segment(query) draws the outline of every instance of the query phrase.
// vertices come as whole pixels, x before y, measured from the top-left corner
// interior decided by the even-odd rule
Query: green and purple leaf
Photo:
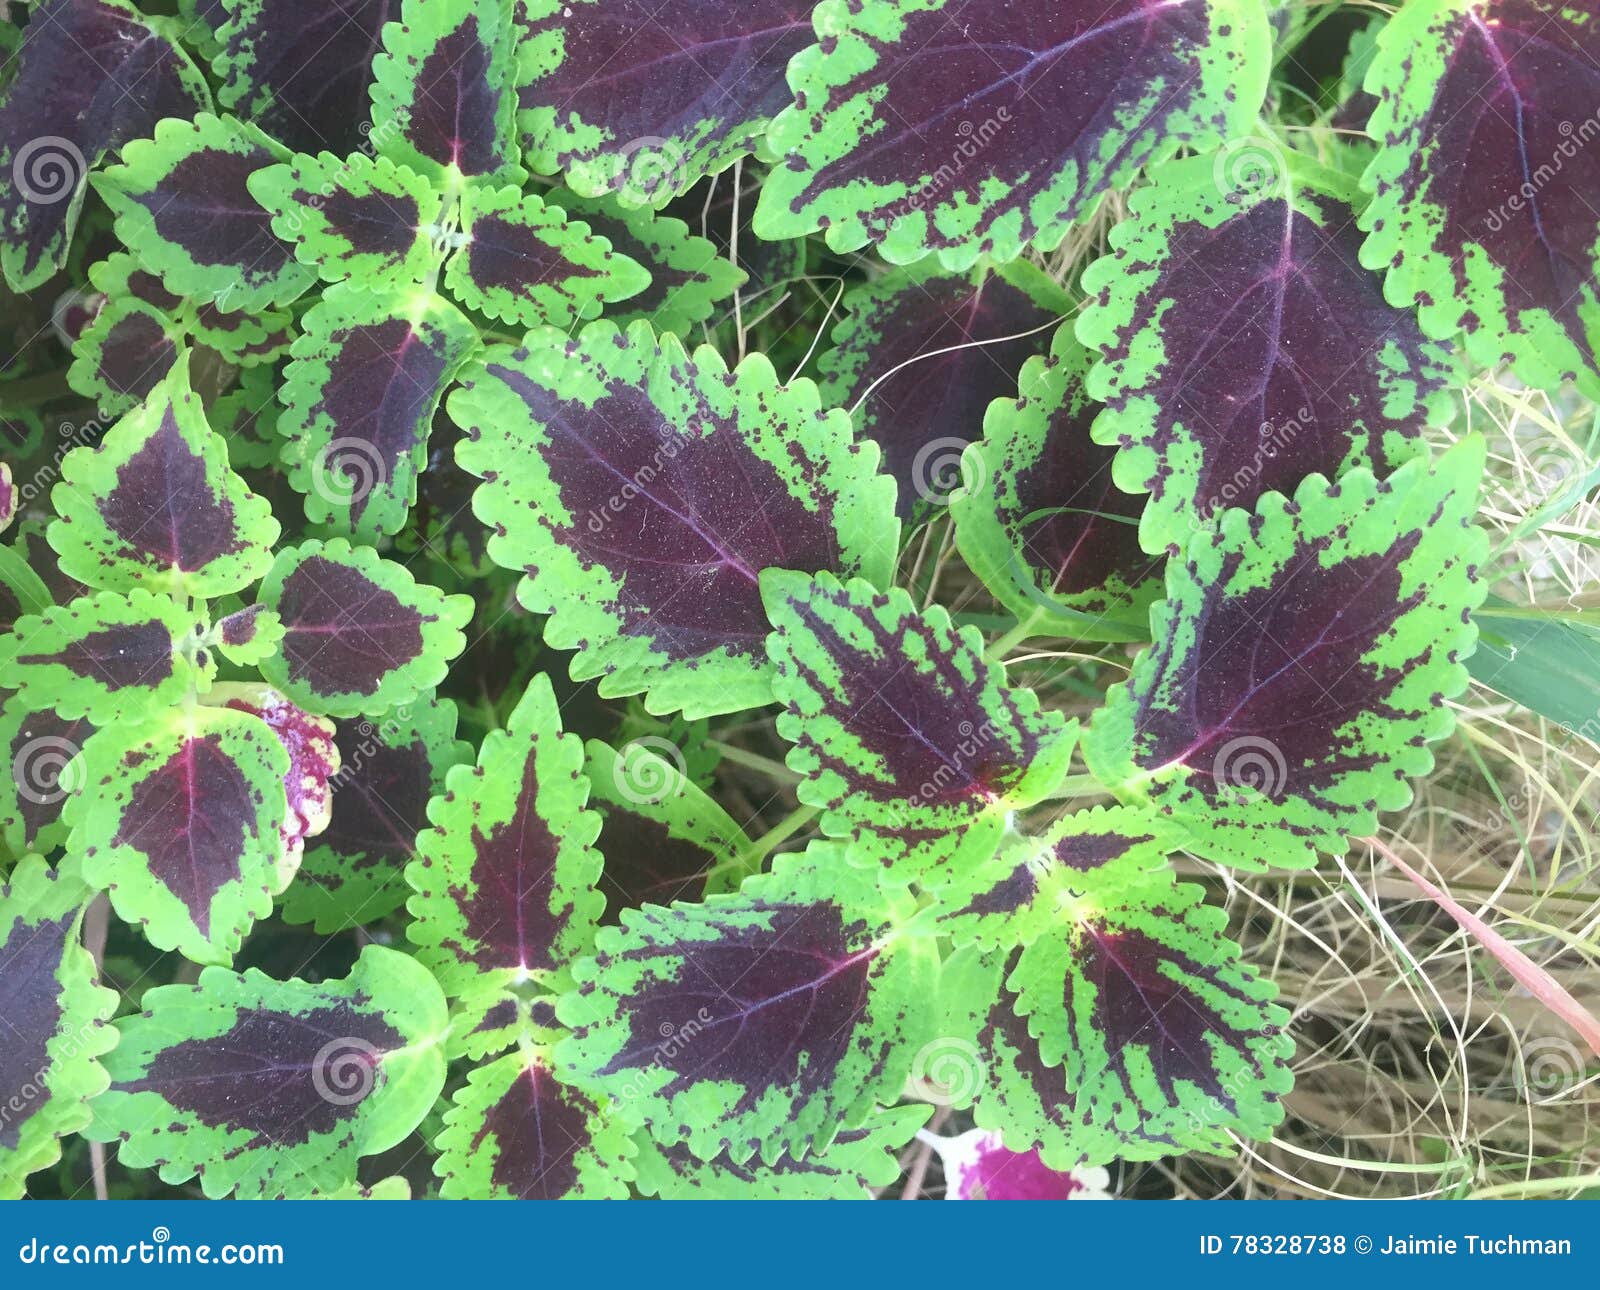
[[[229,661],[244,667],[255,666],[278,650],[283,634],[283,624],[276,614],[258,605],[251,605],[223,616],[214,623],[208,635],[208,643],[215,646]]]
[[[1002,668],[985,660],[976,628],[956,629],[941,606],[919,612],[904,589],[880,593],[868,583],[775,570],[761,576],[765,601],[773,629],[768,646],[777,671],[774,692],[785,710],[778,720],[778,732],[793,744],[786,761],[803,779],[797,790],[803,802],[823,809],[822,828],[827,835],[850,840],[853,862],[883,865],[900,879],[934,884],[994,853],[1012,812],[1036,804],[1054,790],[1068,769],[1078,727],[1057,712],[1042,710],[1033,691],[1006,686]]]
[[[118,414],[138,405],[151,394],[177,363],[185,338],[183,329],[165,314],[133,297],[108,298],[72,344],[73,362],[66,377],[70,387],[110,414]]]
[[[748,880],[739,896],[716,896],[701,904],[625,911],[621,928],[601,929],[596,956],[575,965],[576,988],[562,996],[557,1012],[574,1033],[556,1052],[580,1083],[612,1097],[626,1117],[643,1121],[662,1145],[684,1144],[695,1157],[743,1165],[757,1154],[766,1162],[827,1148],[837,1135],[862,1123],[875,1102],[896,1097],[929,1022],[938,961],[929,940],[901,934],[915,906],[909,897],[846,865],[840,847],[823,843],[803,856],[779,857],[772,873]]]
[[[92,896],[71,859],[52,871],[38,855],[22,859],[0,890],[0,1015],[5,1021],[5,1039],[0,1051],[0,1200],[21,1198],[28,1175],[52,1165],[60,1155],[59,1139],[85,1129],[91,1117],[86,1100],[103,1091],[108,1080],[99,1060],[116,1043],[116,1032],[105,1024],[116,1006],[117,995],[98,986],[95,961],[80,942],[81,913]]]
[[[417,476],[426,463],[428,435],[442,395],[478,345],[477,329],[464,314],[426,287],[374,288],[360,281],[332,286],[307,314],[280,388],[282,459],[291,483],[304,495],[307,518],[356,541],[374,542],[403,528],[417,493]]]
[[[1265,1138],[1284,1115],[1281,1097],[1292,1087],[1287,1011],[1273,1005],[1275,986],[1241,961],[1239,947],[1226,937],[1226,913],[1203,903],[1203,888],[1157,873],[1138,886],[1122,888],[1098,910],[1079,906],[1019,954],[994,1007],[1011,1006],[1020,1025],[991,1013],[986,1029],[1001,1050],[1014,1043],[1017,1064],[994,1063],[995,1083],[978,1095],[977,1122],[1001,1130],[1007,1144],[1024,1150],[1031,1135],[1045,1162],[1058,1169],[1170,1154],[1179,1142],[1225,1142],[1228,1131]],[[1033,1064],[1061,1072],[1071,1093],[1069,1105],[1037,1106],[1037,1084],[1022,1078]]]
[[[277,236],[293,244],[296,257],[330,283],[352,277],[386,284],[427,279],[437,267],[436,239],[445,202],[429,180],[382,157],[374,159],[358,152],[345,157],[325,152],[316,157],[300,155],[253,173],[247,183],[252,196],[272,214],[272,227]]]
[[[211,104],[204,77],[177,44],[178,26],[168,19],[146,17],[125,0],[43,0],[33,8],[0,93],[0,171],[12,179],[0,191],[0,268],[15,291],[31,290],[47,282],[65,262],[87,189],[88,172],[106,154],[150,132],[162,117],[187,117]]]
[[[550,615],[544,641],[555,649],[578,649],[571,671],[577,681],[600,677],[605,697],[648,692],[651,710],[707,715],[761,705],[772,697],[758,575],[768,567],[860,573],[881,584],[890,580],[898,539],[890,481],[876,475],[876,447],[853,444],[846,414],[823,411],[809,381],[780,387],[770,361],[754,354],[731,372],[708,346],[688,355],[677,340],[636,322],[626,333],[599,322],[574,339],[552,329],[530,333],[520,348],[494,348],[474,365],[447,407],[466,435],[456,454],[463,467],[485,480],[474,501],[478,517],[491,528],[489,554],[500,565],[527,573],[518,592],[527,609]]]
[[[341,538],[326,543],[314,540],[280,551],[262,582],[258,601],[276,613],[284,625],[284,637],[278,654],[262,662],[262,675],[292,701],[310,712],[340,717],[382,713],[437,685],[466,643],[460,630],[471,617],[472,601],[466,596],[446,596],[430,585],[417,583],[405,566],[382,559],[369,547],[352,547]]]
[[[1145,550],[1171,552],[1228,506],[1252,508],[1264,492],[1290,493],[1313,472],[1331,478],[1358,466],[1383,474],[1423,450],[1422,429],[1449,419],[1448,360],[1420,331],[1413,316],[1386,303],[1378,277],[1360,265],[1356,182],[1295,154],[1280,151],[1260,159],[1261,170],[1234,176],[1241,157],[1195,158],[1162,167],[1130,203],[1131,216],[1111,233],[1112,252],[1083,273],[1091,299],[1077,323],[1077,335],[1099,358],[1086,383],[1092,396],[1107,405],[1094,423],[1094,439],[1118,450],[1113,474],[1121,488],[1151,494],[1139,527]]]
[[[860,433],[880,444],[884,470],[896,480],[902,518],[927,505],[943,505],[962,481],[959,468],[963,447],[979,435],[989,403],[1014,392],[1025,360],[1046,350],[1049,324],[1072,312],[1074,300],[1037,266],[1023,261],[991,273],[986,267],[960,274],[943,272],[933,257],[919,265],[894,270],[844,296],[847,317],[832,332],[834,347],[819,359],[819,389],[824,405],[849,409]]]
[[[221,105],[302,153],[327,149],[339,154],[354,154],[364,141],[373,60],[380,47],[384,23],[399,15],[399,0],[208,0],[212,7],[226,15],[216,31],[220,48],[212,63],[222,82],[218,97]]]
[[[17,690],[24,703],[51,708],[63,718],[87,717],[97,726],[129,720],[180,703],[188,695],[207,684],[214,669],[200,650],[199,628],[193,613],[174,601],[137,590],[126,596],[107,592],[18,619],[11,633],[0,637],[0,685]]]
[[[280,868],[289,818],[285,783],[291,759],[272,728],[245,711],[186,705],[136,724],[124,723],[102,729],[89,739],[74,770],[76,792],[62,814],[71,829],[69,851],[83,858],[85,881],[110,895],[112,906],[123,920],[140,927],[152,944],[202,963],[228,962],[254,921],[267,915],[283,878]]]
[[[462,243],[446,265],[444,285],[467,306],[504,322],[529,326],[549,325],[566,329],[583,320],[597,317],[606,302],[625,300],[642,292],[650,283],[649,271],[628,256],[615,252],[606,238],[592,235],[586,223],[568,219],[563,210],[513,186],[496,189],[476,187],[465,192],[459,207]]]
[[[965,561],[997,600],[1033,631],[1090,640],[1142,639],[1144,610],[1159,591],[1158,563],[1142,552],[1138,538],[1139,501],[1120,491],[1112,480],[1112,452],[1092,441],[1089,428],[1099,408],[1084,389],[1090,357],[1066,325],[1057,330],[1048,359],[1031,358],[1022,369],[1016,398],[996,401],[987,409],[982,443],[966,450],[960,471],[964,486],[949,499],[958,546]]]
[[[649,287],[606,312],[622,327],[639,320],[648,321],[657,332],[687,337],[696,325],[710,318],[719,302],[729,299],[747,277],[710,239],[694,235],[684,220],[653,214],[649,209],[627,210],[616,197],[583,198],[567,189],[553,189],[548,200],[588,226],[590,233],[608,241],[614,251],[642,265],[650,275]]]
[[[1083,742],[1090,769],[1129,803],[1149,802],[1186,829],[1188,849],[1246,868],[1311,865],[1318,850],[1342,855],[1351,836],[1371,832],[1380,810],[1398,809],[1411,801],[1410,779],[1433,768],[1428,744],[1446,736],[1454,724],[1447,702],[1467,686],[1465,662],[1477,640],[1471,614],[1485,594],[1486,537],[1473,523],[1485,452],[1480,440],[1466,440],[1434,463],[1415,458],[1383,482],[1358,469],[1333,485],[1314,475],[1290,499],[1267,493],[1255,512],[1225,511],[1215,531],[1199,533],[1166,570],[1166,599],[1151,609],[1153,646],[1135,661],[1130,681],[1113,687]]]
[[[400,909],[412,891],[405,879],[405,867],[414,858],[418,831],[426,827],[429,798],[443,792],[448,768],[472,761],[472,746],[456,738],[457,711],[453,703],[425,693],[376,719],[338,721],[334,737],[341,768],[332,780],[333,800],[329,826],[308,844],[298,875],[282,896],[281,914],[289,923],[311,923],[319,934],[327,935],[370,924]]]
[[[612,193],[627,207],[662,206],[707,174],[717,174],[757,146],[770,120],[792,100],[784,72],[790,60],[812,42],[811,0],[748,0],[740,4],[706,4],[693,0],[575,0],[524,0],[517,86],[522,129],[530,166],[540,173],[564,172],[570,187],[588,197]]]
[[[177,364],[142,404],[115,424],[97,446],[74,447],[65,457],[51,498],[58,516],[47,532],[64,572],[90,586],[117,591],[142,589],[206,598],[239,590],[263,575],[280,530],[267,502],[255,495],[229,467],[226,445],[208,426],[199,396],[191,389],[187,359]]]
[[[175,294],[220,302],[226,310],[253,309],[293,301],[313,283],[313,273],[295,260],[293,247],[273,233],[270,214],[251,196],[247,183],[253,172],[287,159],[288,152],[253,125],[231,118],[201,113],[188,120],[170,118],[159,123],[152,138],[133,142],[123,149],[120,164],[106,169],[96,179],[96,188],[116,215],[117,234],[145,268],[159,275],[167,288]]]
[[[832,249],[851,252],[873,241],[893,263],[911,263],[936,250],[949,268],[966,268],[982,254],[1009,261],[1030,245],[1051,251],[1109,188],[1124,184],[1143,166],[1184,146],[1203,148],[1248,131],[1264,97],[1270,63],[1270,29],[1258,0],[1113,0],[1035,0],[998,6],[984,0],[823,0],[813,16],[817,41],[788,68],[796,102],[772,123],[767,146],[779,158],[763,189],[754,227],[762,238],[796,237],[823,228]]]
[[[444,1118],[445,1128],[434,1143],[440,1155],[434,1169],[443,1180],[440,1195],[445,1199],[518,1199],[522,1200],[627,1199],[633,1141],[604,1098],[598,1099],[566,1082],[550,1051],[560,1031],[554,1031],[473,1071]]]
[[[1423,330],[1442,341],[1461,337],[1469,356],[1484,366],[1508,362],[1524,382],[1546,390],[1573,378],[1587,397],[1600,398],[1600,167],[1592,146],[1600,97],[1600,18],[1590,5],[1555,5],[1542,0],[1412,0],[1383,28],[1365,89],[1378,100],[1367,129],[1380,146],[1361,183],[1373,196],[1361,215],[1363,263],[1386,272],[1386,294],[1397,306],[1417,305]]]
[[[585,808],[589,793],[581,739],[562,732],[558,707],[547,676],[536,675],[503,731],[488,734],[474,766],[457,766],[447,774],[445,792],[429,805],[430,828],[417,837],[417,856],[405,873],[416,894],[407,905],[414,919],[408,931],[420,957],[452,997],[531,981],[546,983],[589,947],[605,902],[596,887],[602,864],[593,844],[600,831],[600,816]]]
[[[444,998],[426,971],[411,958],[384,947],[368,946],[346,979],[313,984],[296,979],[278,983],[255,969],[240,975],[215,966],[202,972],[198,984],[160,986],[144,994],[144,1010],[120,1021],[121,1042],[107,1065],[112,1085],[94,1104],[93,1139],[118,1143],[119,1160],[133,1168],[156,1167],[163,1181],[179,1185],[197,1176],[205,1196],[302,1197],[355,1183],[358,1160],[395,1147],[420,1124],[442,1090],[446,1070],[442,1047],[448,1024]]]
[[[466,179],[488,178],[503,182],[519,182],[523,173],[516,160],[513,140],[516,103],[513,6],[505,0],[406,0],[398,20],[389,22],[383,30],[383,51],[374,59],[370,143],[381,155],[437,181],[452,195],[460,192]]]

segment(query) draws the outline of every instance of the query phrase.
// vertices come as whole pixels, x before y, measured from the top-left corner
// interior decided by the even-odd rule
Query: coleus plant
[[[0,384],[12,465],[0,472],[0,524],[23,516],[0,555],[0,729],[13,774],[0,788],[0,1014],[19,1037],[0,1054],[0,1192],[19,1194],[73,1136],[116,1145],[119,1164],[216,1197],[436,1193],[446,1197],[856,1197],[889,1184],[936,1103],[973,1121],[946,1164],[953,1195],[1099,1193],[1111,1161],[1226,1150],[1279,1124],[1292,1080],[1290,1017],[1176,854],[1248,872],[1338,856],[1408,798],[1465,685],[1489,550],[1474,521],[1485,449],[1472,435],[1439,451],[1464,371],[1505,359],[1526,382],[1593,389],[1598,172],[1576,161],[1535,181],[1518,169],[1558,115],[1600,110],[1600,83],[1581,72],[1600,52],[1591,14],[1534,0],[1411,0],[1364,45],[1372,144],[1289,148],[1272,69],[1302,30],[1256,1],[773,0],[722,6],[613,0],[222,0],[147,17],[126,0],[42,0],[19,33],[0,94],[0,161],[33,178],[0,201],[0,260],[11,292],[66,291],[80,313],[62,386],[26,351]],[[76,395],[102,411],[71,450],[45,462],[42,424]],[[1013,652],[1034,638],[1076,641],[1072,689]],[[388,1151],[419,1134],[434,1176],[381,1181]],[[136,987],[101,988],[107,905]],[[1486,83],[1519,98],[1517,118],[1454,111]],[[838,284],[821,326],[800,307],[818,279]],[[42,138],[70,181],[45,201]],[[795,810],[754,837],[749,826],[791,791]]]

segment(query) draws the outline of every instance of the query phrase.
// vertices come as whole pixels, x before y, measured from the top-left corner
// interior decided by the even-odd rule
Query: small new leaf
[[[313,713],[342,717],[381,713],[438,684],[466,643],[460,630],[471,617],[471,598],[445,595],[432,586],[418,583],[404,566],[380,558],[370,547],[355,547],[338,538],[326,543],[314,540],[279,552],[260,587],[259,601],[278,615],[285,631],[279,652],[262,662],[262,675],[295,703]]]
[[[429,805],[430,828],[417,837],[417,857],[405,874],[416,894],[407,905],[414,919],[408,930],[421,958],[452,997],[530,980],[547,982],[589,947],[605,902],[596,888],[602,864],[592,845],[600,830],[600,818],[586,807],[590,784],[583,774],[584,749],[577,735],[562,733],[557,704],[547,676],[536,676],[504,729],[487,735],[475,766],[457,766],[447,774],[445,793]]]
[[[636,261],[614,250],[606,238],[593,235],[586,223],[569,219],[562,209],[510,186],[497,189],[473,188],[464,195],[460,205],[463,243],[446,266],[445,285],[467,306],[509,323],[531,326],[546,324],[565,329],[582,320],[597,317],[604,303],[634,297],[650,284],[650,273]]]
[[[191,388],[187,361],[180,361],[140,406],[117,422],[97,445],[76,447],[65,456],[51,499],[58,517],[48,529],[49,542],[59,555],[62,571],[88,585],[114,591],[142,589],[203,598],[239,591],[263,575],[280,530],[267,502],[255,495],[229,467],[226,445],[208,426],[200,399]]]
[[[374,159],[358,152],[344,157],[325,152],[318,156],[297,155],[284,164],[268,166],[251,174],[247,187],[256,200],[272,214],[272,227],[277,236],[293,244],[296,257],[330,283],[352,277],[375,282],[424,281],[437,265],[434,242],[444,200],[427,179],[382,157]]]

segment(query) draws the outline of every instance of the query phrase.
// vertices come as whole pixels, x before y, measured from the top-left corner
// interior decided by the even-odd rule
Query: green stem
[[[821,812],[819,807],[802,805],[798,807],[754,841],[744,850],[742,858],[757,868],[767,855],[813,820]]]
[[[708,746],[716,750],[724,759],[747,768],[759,771],[784,783],[798,783],[803,777],[782,763],[727,743],[715,739],[706,741]]]
[[[986,649],[985,656],[990,662],[1003,662],[1005,656],[1013,647],[1033,634],[1034,626],[1043,615],[1036,611],[1020,621],[993,641]]]

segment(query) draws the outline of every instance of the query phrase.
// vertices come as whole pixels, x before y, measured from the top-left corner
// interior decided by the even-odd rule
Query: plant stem
[[[757,839],[745,850],[743,858],[757,865],[772,851],[812,821],[821,812],[819,807],[801,805],[791,812]]]
[[[803,778],[782,763],[727,743],[715,739],[706,741],[708,746],[714,748],[725,759],[738,765],[764,773],[784,783],[797,783]]]
[[[987,648],[985,652],[987,659],[992,662],[1003,662],[1005,654],[1013,647],[1033,634],[1033,627],[1041,615],[1035,613],[1017,623],[998,637]]]

